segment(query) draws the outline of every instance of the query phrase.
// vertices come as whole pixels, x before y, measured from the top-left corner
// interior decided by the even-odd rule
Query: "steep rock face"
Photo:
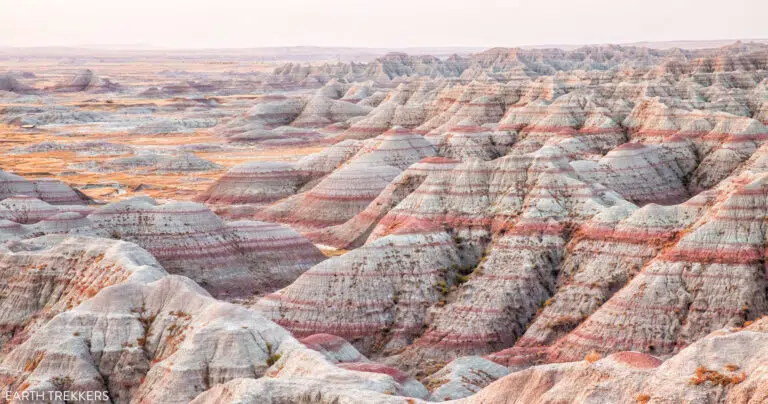
[[[371,242],[395,231],[404,224],[408,223],[413,220],[422,220],[431,222],[445,224],[451,227],[476,228],[481,228],[490,221],[482,216],[489,203],[487,192],[490,172],[485,162],[474,160],[457,165],[449,170],[442,170],[432,173],[423,181],[421,185],[378,222],[367,242]],[[483,237],[482,230],[475,237]]]
[[[371,81],[351,85],[346,91],[340,99],[347,102],[354,103],[359,103],[364,100],[368,99],[376,93],[373,82]],[[370,105],[374,107],[377,105]],[[369,103],[365,103],[366,105]]]
[[[705,156],[692,178],[691,188],[696,191],[712,187],[732,173],[739,165],[750,157],[768,138],[768,129],[758,121],[751,119],[733,119],[727,117],[719,120],[712,130],[702,138],[699,147]]]
[[[693,194],[712,187],[732,173],[734,169],[751,156],[765,141],[767,129],[757,120],[736,115],[718,112],[711,113],[670,107],[659,99],[643,99],[624,121],[633,141],[665,145],[682,142],[680,138],[688,139],[694,147],[699,163],[688,180],[687,186]]]
[[[372,166],[383,165],[389,165],[403,170],[407,168],[412,164],[426,157],[430,157],[436,154],[434,147],[428,142],[422,136],[402,127],[396,126],[375,138],[363,147],[350,161],[368,164]]]
[[[519,104],[510,106],[510,107],[500,121],[500,129],[507,130],[514,130],[518,131],[523,129],[546,117],[549,104],[545,102],[531,102],[526,104]]]
[[[545,303],[539,315],[513,347],[490,355],[493,360],[511,367],[526,366],[546,359],[552,353],[550,345],[579,325],[606,302],[615,293],[619,291],[644,267],[677,245],[682,238],[702,223],[712,220],[713,209],[727,199],[729,195],[765,173],[767,164],[765,145],[727,179],[714,189],[704,192],[680,205],[666,207],[650,204],[640,209],[611,209],[596,216],[574,233],[568,246],[558,278],[558,292]]]
[[[345,140],[335,144],[322,151],[303,158],[296,163],[296,169],[305,175],[314,179],[321,178],[330,173],[352,157],[364,146],[363,142],[355,140]]]
[[[516,154],[522,154],[532,152],[547,144],[554,144],[563,140],[575,138],[584,142],[587,149],[600,152],[608,145],[614,146],[624,141],[622,129],[611,125],[612,118],[600,119],[598,114],[611,114],[609,110],[596,108],[588,98],[584,100],[564,95],[551,104],[541,101],[511,106],[499,125],[499,130],[519,132],[518,141],[510,151]],[[585,119],[588,114],[593,114],[597,117],[590,120]]]
[[[268,377],[290,383],[307,381],[312,387],[332,380],[348,389],[359,389],[364,395],[397,394],[424,397],[428,394],[422,385],[396,369],[377,364],[333,366],[336,362],[294,340],[285,330],[243,306],[216,301],[188,278],[168,275],[148,253],[134,244],[97,238],[73,238],[47,237],[12,245],[13,251],[4,251],[0,266],[6,271],[21,271],[22,276],[11,276],[5,291],[5,326],[20,328],[13,340],[5,344],[0,367],[0,387],[3,392],[28,391],[108,391],[112,402],[188,402],[209,387],[235,379]],[[336,350],[337,358],[341,348],[325,339],[315,338],[307,343]],[[362,357],[347,344],[350,356]]]
[[[421,185],[383,218],[369,237],[369,242],[386,235],[411,218],[417,218],[443,224],[453,230],[462,247],[462,255],[465,264],[474,266],[480,258],[490,238],[491,226],[503,226],[505,222],[522,213],[526,192],[536,184],[538,177],[545,172],[558,173],[563,172],[572,173],[567,157],[555,148],[542,148],[539,152],[523,155],[510,155],[492,162],[473,160],[458,165],[451,170],[436,172],[428,176]]]
[[[469,251],[461,251],[466,265],[474,266],[483,248],[472,254],[472,246],[482,239],[483,229],[492,223],[484,217],[492,205],[498,221],[505,217],[517,218],[498,242],[511,247],[503,249],[496,243],[491,244],[489,259],[482,264],[476,276],[463,274],[456,278],[468,283],[457,291],[458,300],[464,294],[471,300],[465,304],[467,314],[457,317],[452,303],[444,310],[438,309],[426,335],[418,340],[411,355],[416,355],[415,364],[427,357],[451,357],[457,353],[486,353],[493,349],[489,344],[503,340],[499,346],[509,345],[524,331],[521,325],[504,340],[492,330],[495,325],[506,324],[503,319],[520,315],[519,322],[524,325],[534,316],[539,305],[554,293],[554,275],[562,258],[566,241],[561,234],[567,234],[570,220],[583,220],[616,203],[632,207],[615,194],[601,186],[585,184],[574,178],[567,159],[553,151],[552,156],[543,153],[522,158],[510,156],[490,167],[478,162],[470,163],[446,172],[431,173],[412,193],[381,219],[369,238],[369,242],[375,242],[413,220],[443,223],[457,230],[457,239],[463,244],[463,234],[469,235]],[[493,292],[501,279],[509,279],[510,286],[502,289],[538,293],[537,297],[504,303],[495,301],[504,298]],[[511,267],[524,268],[538,269],[543,272],[539,276],[516,274],[495,274],[508,268],[508,262],[520,259],[520,264]],[[484,338],[474,334],[468,338],[461,337],[462,329],[482,330],[490,326]],[[519,184],[532,189],[524,193],[508,193],[509,187]],[[488,303],[489,310],[480,310],[474,299]],[[496,309],[507,305],[518,308],[514,316],[505,309]],[[534,251],[528,252],[523,246],[537,246]],[[541,279],[540,287],[532,286],[536,279]],[[567,175],[555,174],[559,170],[572,173]],[[509,332],[515,327],[498,326]],[[451,289],[444,291],[453,300]],[[466,323],[455,321],[466,316]],[[396,362],[403,365],[411,359]],[[542,244],[544,240],[551,240],[550,244]],[[490,293],[486,298],[482,291]]]
[[[543,145],[555,138],[561,138],[575,135],[584,122],[584,110],[576,106],[553,104],[546,107],[541,118],[533,120],[530,124],[521,129],[520,136],[525,139],[526,143],[538,145]]]
[[[309,191],[291,197],[262,211],[256,216],[258,219],[292,224],[300,228],[316,228],[340,224],[345,222],[363,210],[401,171],[395,167],[386,165],[372,166],[362,163],[358,164],[350,162],[321,181]]]
[[[416,342],[407,356],[451,359],[456,354],[484,354],[496,347],[510,345],[522,335],[528,322],[537,314],[537,309],[555,290],[554,280],[562,258],[569,228],[580,219],[590,217],[608,206],[629,204],[614,193],[599,186],[590,186],[565,175],[542,174],[535,185],[526,195],[522,213],[490,244],[487,254],[470,274],[461,279],[465,282],[457,291],[453,301],[438,313],[423,336]]]
[[[544,347],[554,342],[581,323],[639,272],[646,263],[655,257],[672,242],[679,232],[691,225],[703,211],[703,207],[695,203],[668,207],[651,204],[640,209],[624,206],[613,208],[597,215],[587,222],[572,236],[558,274],[556,294],[544,304],[543,309],[512,348],[493,354],[493,360],[511,367],[538,360],[546,353]]]
[[[429,113],[429,105],[437,96],[437,89],[443,85],[439,82],[427,81],[413,81],[415,82],[401,84],[395,90],[391,92],[365,117],[352,123],[339,137],[346,139],[364,139],[376,136],[395,126],[401,126],[407,128],[414,128],[423,123]]]
[[[429,132],[429,134],[440,134],[458,125],[467,126],[478,126],[489,123],[494,123],[498,122],[504,113],[504,102],[498,97],[485,95],[467,102],[462,100],[463,97],[470,97],[473,92],[469,89],[459,97],[453,105],[444,112],[419,127],[420,130]]]
[[[322,253],[297,233],[283,226],[257,222],[236,222],[227,224],[206,207],[197,203],[183,202],[168,203],[161,205],[149,198],[139,197],[109,205],[91,214],[89,218],[94,224],[94,229],[104,235],[134,242],[145,248],[157,258],[169,272],[188,275],[217,296],[245,297],[277,289],[294,279],[296,275],[323,259]]]
[[[680,128],[675,118],[675,114],[677,111],[658,100],[651,100],[640,102],[626,118],[623,123],[628,129],[633,140],[640,140],[644,142],[658,142],[669,136],[675,134]]]
[[[421,136],[400,128],[393,129],[369,141],[343,166],[326,177],[310,190],[264,210],[258,217],[267,220],[291,223],[303,228],[315,228],[342,224],[364,210],[380,193],[385,187],[407,167],[425,157],[434,156],[435,149]]]
[[[519,101],[520,88],[516,83],[500,84],[489,81],[480,80],[458,85],[452,82],[440,89],[431,112],[430,118],[416,129],[425,134],[429,138],[439,138],[442,133],[464,122],[469,126],[481,126],[498,122],[507,107]]]
[[[279,224],[245,220],[227,223],[227,228],[243,256],[246,263],[252,268],[257,268],[259,272],[255,274],[263,285],[260,290],[274,290],[290,283],[306,270],[325,259],[324,255],[308,240],[293,229]]]
[[[576,135],[580,140],[588,146],[591,152],[602,155],[615,148],[626,141],[626,136],[623,130],[615,120],[603,113],[595,113],[588,116],[583,125]]]
[[[254,217],[259,210],[272,203],[295,194],[303,189],[310,189],[357,153],[363,146],[363,142],[349,140],[337,143],[320,152],[308,156],[294,163],[272,162],[251,162],[235,166],[222,176],[205,191],[196,197],[196,200],[215,207],[218,213],[233,218],[241,218]]]
[[[8,328],[0,382],[6,388],[108,388],[118,401],[179,402],[197,401],[314,402],[422,402],[416,398],[446,399],[470,395],[506,372],[488,360],[519,370],[463,402],[765,402],[764,319],[742,330],[729,329],[703,336],[717,327],[746,325],[767,311],[765,271],[766,73],[766,45],[738,44],[720,49],[667,51],[625,46],[584,47],[573,51],[494,49],[471,56],[442,59],[392,54],[368,64],[286,65],[272,73],[247,74],[257,92],[284,91],[256,98],[250,111],[228,120],[229,110],[208,111],[212,106],[245,107],[246,99],[173,100],[166,106],[108,108],[132,114],[195,112],[141,123],[131,134],[188,131],[222,122],[212,131],[232,142],[227,149],[343,141],[294,164],[250,164],[233,169],[200,198],[231,217],[262,217],[294,224],[316,242],[353,251],[322,264],[320,253],[295,231],[262,221],[225,223],[201,205],[134,200],[92,214],[59,183],[5,181],[7,190],[0,193],[0,232],[11,291]],[[19,105],[3,107],[2,120],[26,135],[35,133],[29,125],[85,123],[123,127],[123,112],[96,112],[98,101],[74,106]],[[105,268],[83,250],[101,251],[100,244],[129,245],[105,237],[132,239],[159,258],[146,282],[131,274],[129,257]],[[155,169],[183,173],[212,167],[189,155],[140,154],[94,167],[134,172]],[[214,301],[190,281],[160,273],[159,262],[175,273],[188,273],[216,295],[252,304],[302,337],[303,347],[282,329],[245,308]],[[183,80],[147,95],[206,94],[224,88],[218,80]],[[103,236],[95,242],[79,236],[81,246],[25,239],[48,234]],[[81,145],[61,148],[43,144],[28,150],[81,152]],[[87,89],[97,79],[84,73],[73,84]],[[95,279],[88,288],[72,284],[82,273]],[[392,365],[424,378],[428,389]],[[486,357],[455,358],[464,354],[491,354]],[[66,260],[49,252],[67,250]],[[538,366],[542,362],[579,361]]]
[[[431,225],[414,221],[397,232],[339,257],[332,258],[312,268],[288,287],[263,298],[255,307],[299,337],[320,332],[333,333],[350,341],[364,353],[402,348],[410,343],[423,329],[428,308],[442,299],[443,291],[447,289],[459,260],[455,245],[448,234]]]
[[[165,274],[159,263],[148,253],[134,244],[100,238],[80,237],[47,236],[22,242],[11,242],[0,248],[0,269],[3,273],[2,292],[0,296],[2,300],[1,326],[4,331],[2,343],[4,351],[24,341],[36,329],[58,314],[78,305],[106,287],[127,281],[138,280],[145,281],[157,279]]]
[[[492,127],[476,126],[472,125],[471,122],[465,120],[441,136],[437,145],[440,155],[463,161],[471,159],[476,159],[485,161],[489,161],[505,155],[510,147],[516,140],[516,134],[508,132],[500,132],[494,131]]]
[[[356,248],[364,244],[379,221],[391,210],[417,189],[430,174],[437,173],[444,175],[455,167],[458,162],[454,160],[440,157],[428,157],[414,164],[392,181],[367,208],[343,224],[307,233],[306,236],[315,242],[341,249]]]
[[[521,257],[522,262],[538,262],[535,255],[544,260],[532,268],[550,268],[551,274],[543,274],[539,298],[527,299],[535,302],[519,312],[522,326],[499,346],[509,345],[523,334],[524,325],[537,315],[538,306],[556,292],[561,285],[556,282],[571,226],[611,207],[617,212],[630,212],[634,207],[600,185],[596,175],[592,178],[582,175],[580,163],[570,167],[560,147],[522,156],[507,156],[487,168],[473,162],[479,175],[457,169],[442,175],[431,175],[381,219],[369,238],[369,243],[396,230],[400,224],[416,218],[449,225],[463,242],[466,234],[474,253],[463,251],[465,265],[474,266],[484,247],[482,232],[493,222],[483,217],[491,212],[499,226],[509,228],[501,239],[515,246],[512,251],[522,251],[521,245],[539,245],[543,255],[532,254],[529,258]],[[531,334],[532,341],[538,338],[551,342],[592,312],[619,287],[644,263],[658,253],[659,247],[651,247],[629,267],[618,271],[616,280],[601,284],[595,305],[586,307],[583,315],[572,318],[570,326],[543,324],[546,330],[557,328],[555,332],[541,330],[542,335]],[[656,146],[655,153],[666,157],[667,170],[680,180],[678,188],[684,190],[683,179],[696,167],[695,154],[690,143],[682,139],[664,146]],[[497,306],[505,307],[504,303],[487,304],[494,310],[480,311],[477,303],[466,303],[468,323],[461,326],[449,309],[444,311],[445,319],[442,325],[438,314],[430,325],[440,332],[439,327],[450,329],[483,329],[482,323],[490,325],[501,323],[494,313],[506,313]],[[437,340],[443,345],[452,340],[444,335],[431,338],[429,330],[424,337],[418,340],[414,352],[417,358],[446,355],[451,359],[452,352],[471,353],[487,353],[493,347],[480,347],[485,339],[474,336],[465,340],[478,345],[478,349],[463,345],[464,339],[457,337],[457,342],[445,349],[432,346]],[[682,214],[680,223],[672,223],[669,233],[673,234],[691,224],[700,212],[693,202],[689,212],[670,210],[671,218]],[[458,291],[456,296],[461,296],[462,290],[474,299],[484,300],[476,289],[494,290],[488,287],[472,287],[474,276],[469,276],[469,283]],[[494,256],[506,264],[515,258],[497,256],[502,250],[497,244],[491,244],[488,258],[479,274],[485,274],[485,266]],[[616,170],[623,183],[642,184],[640,178],[627,177],[632,170]],[[520,284],[502,289],[534,291],[538,288]],[[531,229],[548,229],[554,233],[543,238]],[[499,336],[489,331],[487,341],[501,341]],[[468,186],[471,192],[459,191],[458,186]],[[579,182],[574,176],[585,177],[586,183]],[[547,198],[559,201],[553,207]],[[632,187],[626,186],[623,190],[628,194]],[[617,190],[622,190],[620,185],[611,184]],[[549,238],[553,244],[541,244]],[[508,220],[513,221],[508,225],[501,225]],[[625,263],[621,262],[615,265],[623,267]],[[515,231],[521,232],[515,239]],[[487,316],[488,322],[480,321]],[[408,360],[396,362],[401,365]],[[567,175],[554,174],[559,171]]]
[[[757,111],[754,117],[757,120],[761,121],[764,125],[768,125],[768,101],[762,102],[758,108],[757,106]]]
[[[768,311],[765,293],[764,260],[766,200],[766,174],[750,176],[733,190],[722,196],[705,217],[684,232],[673,246],[646,265],[644,269],[582,324],[554,345],[551,356],[566,360],[581,357],[592,349],[603,353],[607,342],[620,349],[631,349],[663,354],[674,352],[688,345],[712,330],[727,325],[738,325]]]
[[[598,182],[617,192],[628,200],[641,204],[652,202],[663,204],[671,204],[681,202],[689,197],[685,184],[687,178],[696,166],[696,155],[693,145],[684,140],[674,143],[665,143],[661,145],[645,145],[638,143],[626,143],[611,151],[597,163],[579,162],[573,165],[580,177],[591,182]]]
[[[277,350],[284,339],[290,338],[285,331],[242,308],[213,300],[201,289],[185,278],[168,276],[151,283],[125,283],[106,290],[72,310],[57,316],[21,345],[6,356],[1,365],[4,389],[16,390],[24,383],[32,391],[56,389],[55,380],[69,378],[71,390],[108,390],[113,401],[149,400],[156,402],[186,402],[210,385],[239,376],[258,377],[266,371],[270,348]],[[229,352],[214,349],[218,343],[227,344]]]
[[[507,156],[488,163],[472,161],[440,173],[431,173],[414,188],[404,187],[401,179],[397,180],[368,211],[343,225],[309,233],[317,241],[343,247],[356,246],[338,242],[370,232],[368,244],[393,233],[402,225],[416,219],[447,226],[460,246],[462,286],[447,292],[447,309],[434,308],[425,334],[394,363],[407,368],[408,362],[423,365],[430,360],[450,360],[460,354],[483,354],[517,343],[512,351],[498,354],[495,359],[516,366],[540,359],[558,360],[559,350],[545,348],[568,333],[596,311],[647,264],[704,214],[714,194],[704,195],[680,206],[663,207],[652,205],[633,214],[637,208],[623,199],[643,205],[653,202],[671,205],[691,196],[688,186],[694,172],[702,167],[699,156],[708,154],[706,142],[692,132],[708,127],[703,124],[687,125],[688,135],[669,132],[660,144],[631,143],[616,147],[627,139],[614,120],[601,113],[590,115],[582,105],[583,112],[573,106],[565,115],[578,117],[579,121],[566,136],[542,135],[547,145],[531,153],[518,154],[518,142]],[[595,234],[618,225],[616,244],[607,245],[602,256],[593,254],[594,248],[585,243],[582,258],[567,244],[574,236],[578,241],[588,232],[572,232],[597,214]],[[523,291],[534,295],[504,302],[503,294],[493,293],[500,282],[495,278],[484,287],[479,283],[488,271],[512,282],[502,288],[514,297]],[[518,261],[514,267],[534,269],[534,275],[502,273],[509,263]],[[540,316],[539,307],[561,291],[563,300]],[[614,269],[604,282],[587,281],[596,276],[606,262]],[[471,299],[461,305],[467,314],[456,316],[453,308],[463,297]],[[635,237],[634,232],[662,237],[658,243],[648,243],[647,238]],[[341,241],[328,236],[353,229]],[[525,246],[538,248],[537,252],[524,255]],[[469,336],[462,336],[463,330],[482,330]],[[712,141],[709,148],[719,148],[725,143]],[[530,333],[518,341],[531,321]],[[484,254],[488,256],[477,269],[473,269]],[[734,166],[723,172],[730,174],[740,170]],[[503,331],[494,331],[497,324],[506,324]],[[394,190],[406,195],[391,199]],[[564,101],[557,106],[563,111],[568,104]],[[617,249],[626,249],[625,256],[616,253]],[[484,299],[483,289],[492,294]],[[599,154],[612,149],[604,158]],[[569,102],[581,105],[574,97]],[[661,215],[658,223],[654,221],[655,215]],[[757,156],[754,149],[746,154]],[[529,136],[535,131],[522,131]],[[626,349],[642,349],[636,345]],[[579,308],[573,314],[571,306]]]

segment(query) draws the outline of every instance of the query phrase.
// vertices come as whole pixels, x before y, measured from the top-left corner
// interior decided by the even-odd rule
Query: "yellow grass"
[[[194,153],[199,157],[206,159],[222,166],[221,170],[191,173],[133,173],[127,172],[105,173],[89,173],[74,169],[70,165],[130,156],[79,156],[76,152],[63,151],[13,155],[8,153],[11,149],[49,141],[63,143],[89,141],[107,141],[111,143],[138,146],[179,146],[189,144],[202,143],[225,144],[224,138],[207,133],[199,133],[155,136],[149,135],[130,135],[125,133],[91,134],[73,137],[63,137],[44,132],[32,133],[10,126],[0,126],[0,155],[2,155],[0,169],[32,179],[37,178],[55,178],[75,187],[92,184],[117,182],[123,186],[126,192],[122,194],[111,188],[86,189],[82,191],[91,197],[107,202],[115,201],[138,195],[147,195],[155,198],[185,200],[190,200],[206,189],[229,168],[247,161],[296,160],[304,156],[320,151],[323,147],[261,148],[249,148],[240,150]],[[137,192],[133,190],[140,185],[145,185],[145,189]]]

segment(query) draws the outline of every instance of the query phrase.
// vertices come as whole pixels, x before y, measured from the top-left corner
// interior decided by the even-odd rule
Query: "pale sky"
[[[485,47],[554,44],[584,44],[679,40],[768,38],[768,0],[442,0],[0,0],[0,46],[145,45],[180,48],[226,48],[305,45],[370,47],[469,46]]]

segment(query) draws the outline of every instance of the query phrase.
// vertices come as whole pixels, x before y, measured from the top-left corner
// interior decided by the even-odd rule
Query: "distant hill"
[[[91,57],[123,59],[135,57],[150,58],[177,58],[208,59],[212,58],[251,61],[306,61],[310,62],[323,61],[370,61],[388,53],[397,52],[412,55],[432,55],[438,57],[445,57],[455,54],[464,56],[485,50],[491,47],[416,47],[394,48],[332,47],[324,46],[300,46],[210,49],[167,49],[140,44],[136,45],[88,45],[73,47],[0,47],[0,58],[31,57],[76,57],[87,58]],[[622,46],[638,46],[659,49],[681,48],[690,49],[716,48],[734,43],[738,39],[723,39],[721,40],[691,40],[626,43]],[[516,47],[527,49],[556,48],[566,50],[571,50],[584,46],[584,44],[549,44],[547,45],[524,45]],[[741,42],[751,42],[768,43],[768,39],[742,39]]]

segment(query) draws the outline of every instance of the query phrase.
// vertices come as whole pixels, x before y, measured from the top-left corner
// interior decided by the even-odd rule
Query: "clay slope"
[[[597,356],[586,361],[532,367],[526,370],[513,373],[492,384],[476,395],[466,399],[466,403],[524,403],[533,402],[552,403],[564,400],[581,403],[637,402],[652,403],[696,402],[716,403],[749,402],[762,402],[768,399],[765,383],[765,344],[766,336],[765,319],[745,329],[726,329],[714,332],[698,341],[664,362],[653,356],[636,352],[618,352],[601,359]]]
[[[0,170],[0,200],[13,196],[22,195],[37,198],[49,203],[69,205],[78,204],[85,204],[91,201],[88,197],[59,181],[50,179],[28,180],[22,177]]]
[[[24,261],[44,261],[64,252],[67,259],[75,258],[85,265],[97,265],[93,270],[86,269],[82,276],[106,266],[114,275],[111,282],[88,282],[96,290],[83,296],[78,287],[65,288],[61,301],[51,301],[51,308],[40,318],[37,329],[17,340],[13,347],[2,355],[0,366],[0,383],[4,392],[85,391],[107,391],[112,402],[188,402],[210,387],[233,380],[252,380],[267,376],[276,383],[299,383],[309,386],[325,384],[330,380],[351,390],[360,390],[371,397],[382,393],[423,397],[428,394],[422,385],[395,369],[369,363],[357,353],[355,362],[341,363],[336,359],[304,346],[275,324],[241,306],[217,301],[188,278],[169,275],[144,251],[132,244],[100,239],[47,239],[34,240],[19,247],[23,252],[14,253],[4,264],[23,269]],[[48,296],[40,291],[27,289],[27,300]],[[35,248],[36,242],[48,243],[46,248]],[[70,296],[81,295],[85,301],[73,300]],[[56,310],[67,310],[51,318]]]
[[[296,232],[288,228],[270,223],[246,221],[226,223],[203,205],[187,202],[173,202],[160,205],[148,197],[139,197],[108,205],[89,215],[94,231],[105,236],[134,242],[145,248],[157,258],[169,272],[189,276],[215,295],[233,298],[247,297],[276,289],[295,279],[297,275],[323,259],[323,254]]]
[[[366,142],[361,149],[342,166],[331,173],[309,190],[267,208],[255,217],[263,220],[274,221],[291,224],[300,228],[316,228],[341,224],[350,219],[365,209],[389,183],[405,169],[425,157],[433,156],[435,152],[434,147],[421,136],[405,129],[396,127],[377,137]]]
[[[433,400],[460,399],[452,402],[465,404],[476,403],[554,403],[563,402],[586,403],[658,403],[691,402],[723,403],[738,402],[761,402],[766,400],[764,351],[766,335],[765,320],[746,329],[726,329],[711,334],[664,362],[653,356],[631,351],[618,352],[604,358],[596,357],[577,362],[536,366],[504,376],[502,372],[481,366],[477,359],[468,357],[461,362],[468,365],[474,363],[473,373],[460,379],[467,386],[472,386],[471,380],[484,377],[491,381],[500,378],[470,397],[452,386],[458,380],[446,376],[460,364],[451,364],[438,374],[445,378],[438,380]],[[236,380],[216,387],[198,397],[197,402],[245,402],[290,403],[310,397],[312,403],[354,403],[359,401],[389,403],[421,403],[421,400],[398,398],[347,387],[343,385],[322,385],[308,382],[296,383],[262,378],[258,380]],[[442,393],[454,394],[445,397]]]
[[[160,204],[148,197],[137,197],[96,209],[79,205],[52,205],[32,197],[16,196],[0,200],[0,241],[17,241],[45,235],[82,235],[134,242],[149,251],[169,272],[188,275],[218,296],[232,298],[245,298],[273,291],[291,282],[305,270],[324,259],[323,254],[306,239],[290,228],[277,224],[252,221],[225,222],[204,205],[188,202],[172,202]]]
[[[317,243],[340,249],[346,249],[357,248],[364,244],[377,224],[385,215],[419,187],[431,173],[444,173],[449,171],[457,165],[459,161],[441,157],[428,157],[412,165],[392,181],[364,210],[343,224],[307,233],[306,236]]]
[[[682,233],[672,246],[647,264],[644,269],[588,319],[562,340],[555,344],[555,356],[562,359],[578,356],[592,348],[601,351],[600,344],[610,338],[616,347],[659,353],[673,352],[695,341],[713,329],[729,325],[739,325],[765,313],[768,308],[766,301],[762,262],[765,255],[766,230],[764,221],[768,191],[768,176],[760,174],[722,197],[722,201],[714,205],[706,216]],[[650,323],[646,320],[650,315],[654,319]]]
[[[527,59],[526,52],[508,53],[498,50],[492,60],[477,62],[482,66],[523,66],[530,78],[505,85],[476,82],[426,85],[424,79],[400,85],[364,119],[357,121],[344,134],[364,138],[389,126],[400,113],[387,105],[413,105],[414,99],[422,104],[421,124],[415,129],[434,145],[437,154],[461,162],[448,169],[433,170],[424,175],[410,168],[345,215],[335,213],[330,221],[290,218],[309,199],[298,195],[265,210],[268,219],[288,222],[306,230],[309,237],[319,243],[344,249],[365,247],[391,235],[416,220],[446,228],[458,248],[461,269],[454,285],[445,291],[445,309],[436,304],[423,332],[396,362],[423,367],[429,360],[444,361],[463,354],[484,354],[515,345],[516,352],[500,354],[497,360],[524,365],[533,360],[578,360],[603,339],[567,357],[541,351],[611,304],[611,296],[644,272],[642,268],[665,254],[715,213],[708,211],[730,192],[716,187],[759,158],[768,130],[757,120],[744,95],[760,87],[754,80],[736,81],[737,76],[761,77],[760,69],[724,67],[734,81],[717,83],[717,69],[680,67],[675,74],[662,77],[647,69],[662,52],[630,68],[629,78],[621,78],[611,73],[584,75],[577,73],[556,74]],[[693,327],[699,331],[659,352],[657,344],[626,346],[653,353],[673,353],[712,330],[729,323],[702,319]],[[758,281],[752,280],[731,287],[755,297],[741,303],[755,308],[754,316],[763,312]],[[306,194],[330,195],[331,179],[344,178],[355,158]],[[747,107],[748,114],[723,101],[722,91],[743,94],[732,102]],[[341,202],[331,207],[314,204],[315,219],[347,205]],[[585,52],[597,58],[600,53],[623,52],[619,49],[589,50]],[[543,58],[570,58],[568,54],[553,52]],[[370,162],[369,171],[377,170],[375,162]],[[759,223],[759,214],[747,214]],[[741,246],[745,239],[731,242]]]
[[[289,287],[266,296],[255,306],[263,313],[299,337],[320,332],[336,334],[351,341],[365,353],[406,347],[422,330],[429,307],[443,300],[443,291],[450,287],[460,260],[455,245],[449,235],[437,227],[414,220],[396,233],[366,245],[343,256],[330,259],[306,272]]]
[[[244,218],[251,217],[268,205],[281,199],[291,196],[304,189],[310,189],[357,153],[363,146],[362,142],[350,140],[337,143],[317,153],[305,157],[294,163],[268,162],[254,162],[241,164],[232,168],[195,199],[214,207],[219,213],[232,218]]]
[[[46,236],[23,242],[9,242],[0,248],[0,268],[3,272],[2,313],[3,347],[5,351],[23,342],[37,329],[58,314],[74,307],[98,293],[103,288],[123,282],[146,281],[157,279],[165,273],[159,263],[148,253],[134,244],[119,241],[87,237]]]
[[[343,225],[308,233],[316,241],[343,248],[358,246],[368,234],[364,247],[399,231],[415,220],[447,227],[459,249],[460,261],[455,279],[445,281],[449,287],[443,292],[446,306],[436,305],[425,329],[397,360],[398,365],[423,367],[431,361],[444,361],[468,354],[486,354],[518,343],[513,353],[503,353],[497,360],[506,363],[526,363],[550,355],[548,360],[572,360],[581,358],[604,340],[583,347],[571,356],[560,357],[559,347],[542,354],[540,346],[547,346],[597,310],[611,306],[610,295],[622,287],[683,231],[690,231],[697,219],[702,218],[713,198],[703,195],[682,205],[670,205],[690,197],[686,184],[699,165],[695,143],[675,136],[660,144],[627,143],[595,161],[575,160],[571,150],[583,150],[586,141],[576,131],[563,141],[523,155],[512,154],[485,164],[474,159],[446,170],[430,171],[426,177],[402,176],[391,183],[377,201]],[[572,249],[591,231],[600,236],[602,227],[616,226],[629,215],[625,229],[618,229],[616,247],[630,250],[619,253],[604,244],[606,259],[626,258],[611,264],[616,268],[606,280],[604,262],[591,257],[582,265]],[[764,312],[762,297],[748,290],[763,290],[759,284],[733,285],[734,289],[753,294],[755,299],[735,304],[755,307],[755,316]],[[677,342],[658,352],[658,344],[630,345],[625,349],[639,349],[653,353],[674,352],[687,343]],[[700,321],[690,342],[728,322]],[[540,307],[559,301],[559,293],[576,293],[559,305],[541,312]],[[302,332],[327,332],[321,324],[301,325]],[[652,243],[647,242],[647,232],[667,239]],[[762,149],[747,162],[757,166]],[[571,284],[574,276],[594,279]],[[652,200],[671,206],[647,205]],[[369,352],[384,353],[381,346]],[[579,299],[575,307],[568,299]],[[530,334],[522,338],[531,323]],[[750,211],[749,217],[762,221]],[[727,173],[743,169],[736,166]],[[590,300],[582,303],[586,292]],[[304,311],[299,305],[291,310]],[[556,313],[556,307],[568,312]]]

